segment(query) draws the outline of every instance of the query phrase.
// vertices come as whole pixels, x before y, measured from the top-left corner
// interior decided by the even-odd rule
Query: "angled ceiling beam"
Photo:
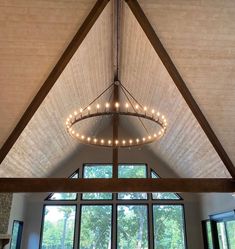
[[[175,84],[185,100],[194,115],[204,131],[213,146],[229,172],[234,179],[235,177],[235,168],[232,162],[215,134],[207,120],[200,109],[186,85],[167,52],[144,13],[137,0],[125,0],[139,23],[149,40],[168,72]]]
[[[75,53],[94,24],[105,7],[110,0],[97,0],[96,3],[72,40],[58,61],[46,80],[26,110],[18,123],[4,144],[0,150],[0,163],[2,162],[16,141],[39,107],[63,71],[69,62],[72,57]]]
[[[115,193],[120,192],[187,192],[235,192],[235,179],[229,179],[217,178],[210,179],[206,178],[202,179],[183,178],[179,179],[175,178],[162,179],[114,179],[116,178],[108,179],[75,179],[53,178],[0,178],[0,192],[46,192],[111,192]]]

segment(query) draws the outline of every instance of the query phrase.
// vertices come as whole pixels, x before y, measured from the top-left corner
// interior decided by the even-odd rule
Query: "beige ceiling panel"
[[[75,1],[71,0],[45,1],[39,0],[35,1],[21,0],[9,0],[5,1],[0,1],[0,87],[0,131],[0,148],[12,131],[37,92],[60,57],[60,56],[79,28],[94,5],[96,0],[85,0]]]
[[[140,0],[139,2],[151,24],[165,47],[186,83],[191,92],[216,134],[234,164],[235,163],[235,82],[235,1],[231,0],[212,0],[196,1],[190,0],[170,1],[160,0],[156,1],[148,0]]]
[[[10,151],[5,159],[0,166],[0,177],[44,177],[49,175],[61,163],[75,151],[79,149],[78,143],[68,135],[65,129],[65,121],[69,114],[80,107],[84,107],[111,83],[112,79],[112,9],[111,4],[108,4],[67,66],[43,102]],[[84,132],[88,132],[96,128],[96,122],[84,123]]]
[[[182,177],[230,177],[230,175],[200,126],[166,70],[151,45],[129,8],[125,4],[123,15],[122,27],[123,27],[122,39],[121,70],[121,81],[143,105],[150,106],[165,114],[167,118],[169,126],[167,133],[162,140],[151,145],[151,150],[170,166],[176,173]],[[132,124],[138,131],[137,124]],[[154,11],[156,16],[157,10]]]

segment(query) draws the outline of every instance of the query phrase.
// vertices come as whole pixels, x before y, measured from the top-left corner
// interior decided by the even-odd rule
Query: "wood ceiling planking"
[[[4,177],[43,177],[47,176],[75,150],[79,149],[77,142],[68,135],[65,129],[65,122],[68,115],[72,112],[80,107],[84,107],[112,82],[112,5],[108,4],[67,66],[47,96],[10,151],[0,166],[0,175]],[[90,125],[84,123],[87,132],[91,130],[95,127],[95,121]]]
[[[234,164],[235,164],[235,130],[232,128],[235,127],[235,82],[234,84],[235,73],[234,69],[235,61],[235,2],[231,0],[223,1],[188,1],[182,0],[176,3],[171,1],[153,1],[149,0],[145,1],[140,0],[139,2],[149,20],[165,47],[186,83],[191,92],[216,134]]]
[[[151,146],[152,151],[158,155],[178,174],[183,177],[229,177],[227,170],[221,161],[219,157],[201,128],[181,95],[158,57],[137,21],[127,6],[124,9],[123,22],[121,65],[121,80],[123,84],[127,86],[138,100],[145,105],[154,107],[166,115],[169,124],[169,128],[165,137],[160,141]],[[131,36],[127,34],[135,34],[135,36]]]
[[[48,75],[65,48],[84,20],[95,3],[95,1],[45,1],[16,1],[11,0],[7,1],[1,1],[0,6],[0,54],[1,58],[0,65],[0,113],[1,117],[0,124],[0,147],[2,145],[16,125],[20,118]]]

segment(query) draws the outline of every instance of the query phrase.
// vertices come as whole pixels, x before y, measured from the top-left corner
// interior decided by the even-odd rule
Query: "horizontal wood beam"
[[[110,0],[98,0],[94,6],[87,17],[62,55],[53,69],[44,83],[28,107],[16,126],[0,150],[0,163],[2,162],[18,138],[41,104],[51,89],[54,85],[61,74],[81,44],[92,27],[107,4]]]
[[[220,157],[224,164],[227,169],[233,178],[235,178],[235,168],[233,164],[216,135],[212,129],[209,123],[191,94],[186,84],[172,61],[166,50],[162,44],[155,31],[151,25],[142,9],[137,0],[125,0],[136,18],[149,40],[165,67],[175,84],[178,89],[188,105],[192,112],[204,131],[208,138]]]
[[[226,178],[205,178],[201,179],[185,178],[149,179],[118,179],[114,178],[110,179],[78,179],[56,178],[0,178],[0,192],[13,192],[17,193],[38,192],[111,192],[115,193],[120,192],[187,192],[235,192],[235,180]]]

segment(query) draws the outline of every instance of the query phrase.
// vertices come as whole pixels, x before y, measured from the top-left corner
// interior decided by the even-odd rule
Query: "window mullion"
[[[113,197],[112,214],[112,232],[111,241],[112,247],[110,248],[115,249],[117,248],[117,195],[118,195],[117,193],[113,193]]]
[[[153,205],[150,203],[149,202],[148,209],[148,233],[149,239],[148,237],[149,241],[149,249],[154,249],[154,235],[153,228],[154,230],[153,225]]]

